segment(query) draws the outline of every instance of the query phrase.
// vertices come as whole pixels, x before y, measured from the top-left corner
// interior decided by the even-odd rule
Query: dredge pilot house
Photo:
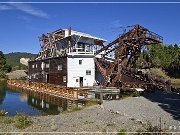
[[[41,43],[41,50],[36,59],[29,61],[28,78],[33,82],[41,82],[55,84],[63,86],[72,87],[82,87],[93,86],[97,79],[103,77],[95,70],[94,55],[96,51],[103,47],[106,40],[99,38],[80,32],[74,31],[70,29],[62,29],[55,31],[51,33],[44,34],[39,38]]]

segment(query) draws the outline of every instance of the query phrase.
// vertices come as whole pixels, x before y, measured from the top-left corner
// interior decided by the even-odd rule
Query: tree
[[[0,51],[0,78],[4,78],[7,72],[10,72],[12,69],[10,65],[6,64],[6,59],[2,51]]]
[[[0,51],[0,70],[2,70],[2,69],[6,63],[6,59],[2,51]]]

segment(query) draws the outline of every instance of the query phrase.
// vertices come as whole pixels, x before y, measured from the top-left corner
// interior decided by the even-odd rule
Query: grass
[[[151,74],[153,74],[157,76],[162,77],[165,79],[172,79],[170,77],[166,75],[166,74],[162,69],[158,68],[151,68],[150,70]]]
[[[118,131],[117,135],[128,135],[127,130],[126,129],[122,129]]]
[[[177,78],[171,78],[165,73],[166,72],[159,68],[151,68],[150,70],[151,74],[153,74],[160,77],[163,77],[164,79],[171,80],[171,81],[175,88],[180,88],[180,79],[179,78],[175,79]]]
[[[89,99],[91,100],[87,100],[85,103],[85,106],[84,106],[80,108],[74,108],[63,111],[61,112],[63,113],[67,113],[76,112],[81,110],[87,107],[94,106],[92,105],[97,105],[98,104],[98,100],[94,99]]]
[[[6,124],[14,124],[15,127],[20,129],[24,129],[32,124],[32,122],[27,115],[23,114],[18,114],[14,117],[8,117],[10,116],[5,117],[3,116],[6,116],[6,111],[5,110],[1,110],[0,112],[0,116],[3,117],[3,123]]]
[[[71,108],[73,109],[69,109],[65,111],[64,111],[61,113],[59,114],[71,113],[72,112],[76,112],[81,110],[83,109],[77,108]]]
[[[95,99],[89,99],[91,100],[87,100],[85,104],[85,107],[94,106],[92,105],[97,105],[98,103],[99,102]]]
[[[10,124],[15,122],[11,119],[12,118],[6,117],[3,122],[5,124]]]

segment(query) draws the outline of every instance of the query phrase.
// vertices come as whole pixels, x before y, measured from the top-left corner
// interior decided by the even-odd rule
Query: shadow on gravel
[[[155,102],[159,103],[159,106],[166,111],[172,115],[175,120],[180,120],[180,95],[173,93],[169,93],[158,91],[154,92],[156,93],[145,93],[144,96],[146,98],[153,102]]]

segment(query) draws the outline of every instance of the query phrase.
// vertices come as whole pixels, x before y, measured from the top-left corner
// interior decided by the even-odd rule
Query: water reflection
[[[58,114],[64,110],[65,110],[67,109],[68,101],[63,99],[61,100],[63,104],[61,108],[61,102],[58,103],[60,104],[55,104],[49,100],[41,99],[22,93],[18,92],[18,90],[13,88],[8,88],[5,81],[2,82],[0,82],[0,110],[4,109],[5,110],[7,111],[9,116],[13,116],[17,114],[18,113],[24,113],[30,115],[51,115]]]
[[[58,107],[58,105],[52,104],[47,103],[45,100],[41,100],[33,97],[32,96],[28,96],[28,98],[27,103],[32,106],[38,109],[38,110],[42,110],[44,115],[44,113],[47,114],[59,114],[59,112],[61,112],[63,110],[62,107]]]
[[[2,104],[5,98],[6,94],[5,88],[6,86],[5,81],[0,81],[0,106]]]
[[[23,102],[27,102],[28,100],[28,96],[24,94],[20,96],[20,101]]]

